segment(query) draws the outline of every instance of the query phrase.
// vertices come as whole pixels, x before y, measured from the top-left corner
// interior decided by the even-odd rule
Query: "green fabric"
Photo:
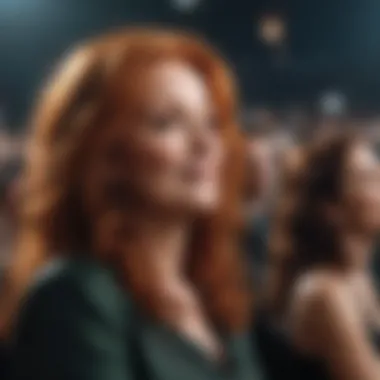
[[[14,369],[14,379],[63,380],[202,380],[234,379],[239,380],[260,379],[252,350],[246,336],[231,337],[227,343],[228,352],[232,365],[225,370],[221,370],[205,358],[198,348],[162,325],[153,323],[137,315],[138,312],[131,301],[118,286],[110,271],[94,262],[85,259],[56,262],[42,274],[28,296],[21,313],[17,330]]]

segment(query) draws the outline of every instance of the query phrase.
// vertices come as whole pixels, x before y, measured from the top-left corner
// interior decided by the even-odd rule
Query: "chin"
[[[210,214],[217,210],[219,206],[220,202],[220,197],[213,194],[208,194],[204,193],[197,197],[194,197],[190,203],[190,198],[187,199],[188,204],[193,211],[198,214]]]
[[[167,192],[164,196],[155,198],[161,200],[160,204],[162,208],[180,215],[187,215],[192,217],[200,215],[206,215],[214,213],[219,207],[221,198],[218,191],[205,189],[198,189],[195,191],[186,191],[186,190],[179,192]]]

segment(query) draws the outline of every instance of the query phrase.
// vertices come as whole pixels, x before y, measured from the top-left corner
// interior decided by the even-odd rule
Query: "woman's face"
[[[350,210],[351,217],[357,228],[367,232],[375,232],[380,230],[380,167],[378,159],[375,153],[369,145],[362,143],[355,146],[349,156],[345,176],[344,197]]]
[[[155,208],[162,212],[177,213],[182,214],[210,212],[218,205],[219,195],[219,178],[223,155],[222,141],[211,96],[203,79],[195,70],[183,63],[174,61],[168,61],[157,64],[147,71],[143,78],[138,78],[143,100],[133,117],[126,117],[122,122],[118,121],[117,125],[105,128],[99,135],[92,149],[93,153],[89,162],[86,181],[87,194],[92,193],[94,188],[105,187],[103,198],[109,198],[110,202],[122,201],[126,198],[135,203],[140,202],[147,206]]]

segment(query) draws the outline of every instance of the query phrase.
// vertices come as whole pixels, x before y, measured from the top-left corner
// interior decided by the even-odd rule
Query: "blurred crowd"
[[[344,116],[328,116],[320,114],[316,115],[298,109],[287,112],[276,112],[272,110],[261,108],[248,108],[242,115],[241,127],[246,138],[250,160],[251,180],[248,181],[248,196],[252,201],[245,204],[243,212],[247,221],[247,232],[244,242],[247,252],[251,252],[257,262],[253,267],[256,273],[261,273],[260,264],[265,262],[265,254],[268,225],[267,218],[275,203],[279,179],[281,175],[282,162],[294,149],[317,138],[340,131],[355,131],[364,137],[370,139],[380,151],[380,119],[375,117],[362,119]],[[3,123],[0,129],[0,260],[1,266],[5,266],[9,259],[14,239],[15,221],[17,206],[17,194],[20,190],[19,177],[21,171],[27,138],[26,131],[15,133]],[[257,187],[256,173],[260,174],[259,189]],[[258,192],[262,195],[257,197]]]

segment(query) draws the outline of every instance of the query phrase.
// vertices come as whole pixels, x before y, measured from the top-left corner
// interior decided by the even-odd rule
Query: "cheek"
[[[214,148],[212,151],[213,157],[215,164],[216,169],[218,173],[222,170],[220,169],[225,165],[226,161],[226,148],[219,139],[215,142]]]
[[[352,211],[353,218],[363,223],[370,225],[376,225],[376,226],[380,224],[380,192],[375,189],[368,187],[356,187],[356,196],[351,196],[350,202]]]
[[[143,186],[162,186],[169,181],[174,179],[177,172],[186,160],[186,148],[181,138],[172,138],[164,140],[146,140],[143,142],[131,144],[126,151],[126,166],[125,173],[131,182],[134,182]]]
[[[223,142],[220,136],[211,136],[208,146],[208,152],[204,161],[209,167],[213,169],[214,173],[217,177],[221,175],[222,169],[228,161],[228,157],[229,155],[227,146]]]
[[[361,196],[357,197],[359,198],[358,204],[359,202],[362,207],[369,209],[379,209],[380,205],[380,193],[379,189],[372,187],[368,187],[363,189],[362,188]]]
[[[371,189],[373,190],[367,192],[367,197],[366,197],[365,206],[367,218],[372,224],[376,225],[376,227],[380,225],[380,191],[375,189]]]

